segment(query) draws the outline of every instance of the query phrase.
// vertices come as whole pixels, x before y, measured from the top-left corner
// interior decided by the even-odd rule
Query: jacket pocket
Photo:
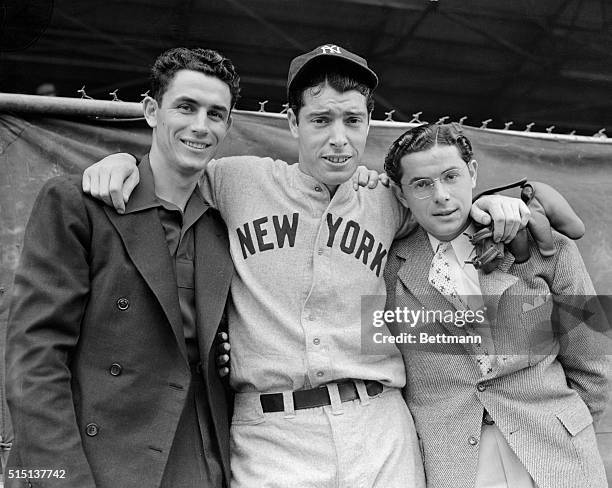
[[[566,408],[556,413],[556,416],[571,436],[575,436],[580,432],[593,423],[593,420],[590,412],[588,408],[581,398],[576,394]]]

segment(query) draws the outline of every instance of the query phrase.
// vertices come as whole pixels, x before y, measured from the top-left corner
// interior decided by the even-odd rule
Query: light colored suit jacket
[[[545,298],[547,294],[592,297],[595,293],[575,243],[556,233],[554,237],[558,252],[554,257],[543,258],[531,242],[531,258],[525,263],[515,264],[511,254],[490,274],[478,273],[492,331],[496,354],[506,354],[507,360],[495,362],[492,373],[483,376],[476,364],[471,345],[459,344],[420,345],[400,344],[407,372],[406,400],[414,417],[422,448],[428,488],[474,487],[478,458],[478,444],[484,408],[488,411],[511,446],[540,488],[607,487],[604,469],[597,447],[593,421],[601,416],[607,402],[612,369],[605,334],[610,330],[600,325],[605,318],[598,307],[589,321],[602,331],[594,331],[575,318],[575,309],[555,305]],[[386,272],[388,291],[388,308],[398,307],[419,310],[454,310],[453,306],[428,282],[428,273],[434,253],[425,231],[419,229],[407,237],[396,242],[390,251]],[[437,322],[420,326],[430,334],[466,335],[466,330],[449,323]],[[410,332],[420,332],[418,326]]]

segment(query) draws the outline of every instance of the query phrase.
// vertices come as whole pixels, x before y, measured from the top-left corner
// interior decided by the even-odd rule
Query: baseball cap
[[[365,59],[339,46],[332,44],[326,44],[316,48],[309,52],[296,57],[291,62],[289,69],[287,88],[288,93],[295,81],[306,69],[325,60],[332,61],[337,61],[340,63],[344,63],[360,74],[368,86],[373,89],[378,85],[378,76],[369,68]]]

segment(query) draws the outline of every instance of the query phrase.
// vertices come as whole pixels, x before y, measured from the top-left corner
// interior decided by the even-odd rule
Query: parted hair
[[[231,95],[231,106],[234,107],[240,95],[239,76],[231,60],[225,57],[220,53],[211,49],[178,47],[163,52],[156,60],[151,69],[150,77],[151,95],[160,104],[163,96],[175,74],[181,70],[192,70],[217,78],[228,85]]]
[[[404,155],[418,152],[425,151],[439,144],[443,145],[454,146],[458,149],[462,159],[468,164],[473,158],[473,151],[472,146],[469,140],[464,134],[460,126],[454,123],[450,124],[425,124],[411,128],[405,132],[393,142],[389,149],[385,158],[384,168],[388,176],[399,186],[402,176],[401,160]]]

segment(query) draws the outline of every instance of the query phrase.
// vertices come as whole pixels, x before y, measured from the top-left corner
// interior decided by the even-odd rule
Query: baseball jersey
[[[369,307],[384,310],[386,294],[383,273],[389,247],[407,215],[390,190],[380,185],[374,189],[353,190],[351,180],[339,186],[333,197],[325,186],[299,169],[298,164],[290,165],[283,161],[249,156],[221,158],[210,163],[201,184],[203,195],[220,213],[228,227],[231,253],[236,272],[231,285],[231,300],[228,311],[230,340],[232,349],[231,385],[238,392],[258,391],[263,392],[294,390],[318,386],[329,382],[348,378],[377,380],[389,386],[404,387],[405,373],[401,356],[395,348],[387,355],[361,354],[361,296],[377,296],[367,301]]]

